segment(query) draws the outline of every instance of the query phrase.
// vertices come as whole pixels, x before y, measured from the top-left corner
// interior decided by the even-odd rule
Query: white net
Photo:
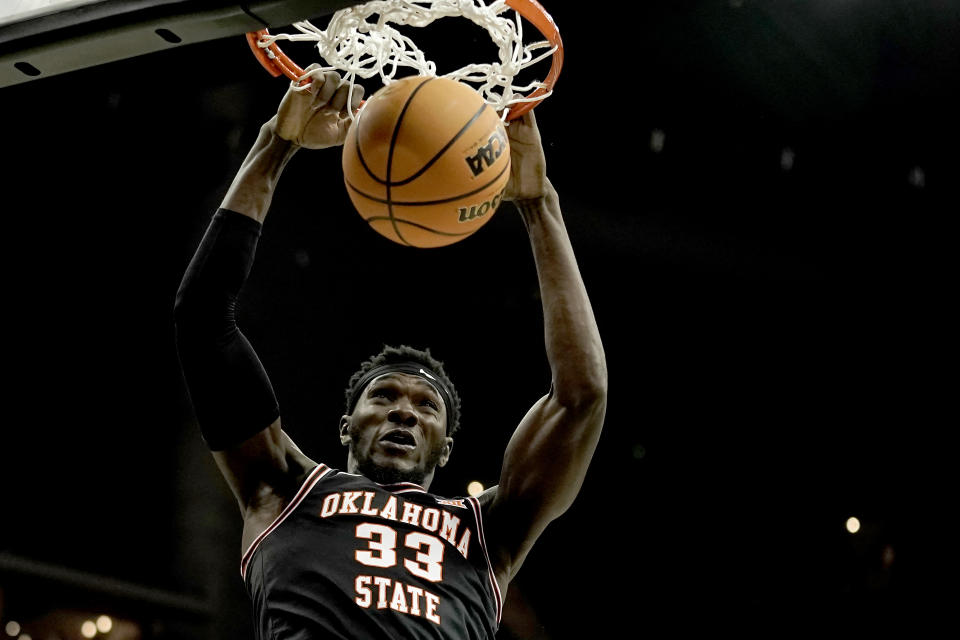
[[[538,101],[548,96],[549,91],[535,98],[526,97],[526,93],[545,86],[543,82],[536,81],[520,86],[514,84],[514,80],[521,71],[551,56],[557,48],[545,40],[524,45],[523,40],[523,25],[520,15],[514,12],[512,19],[502,15],[512,10],[504,0],[495,0],[488,5],[482,0],[376,0],[335,12],[325,29],[319,29],[308,21],[301,21],[293,25],[299,33],[265,35],[257,44],[265,49],[278,40],[301,41],[314,41],[324,64],[311,70],[308,75],[318,75],[330,70],[339,70],[350,83],[351,96],[357,78],[369,78],[379,75],[384,86],[393,81],[399,69],[405,67],[415,70],[420,76],[436,76],[436,64],[428,59],[410,38],[400,33],[393,25],[424,27],[443,17],[463,17],[486,30],[497,48],[499,60],[495,62],[470,64],[443,76],[471,84],[493,108],[506,117],[510,105],[521,102]]]

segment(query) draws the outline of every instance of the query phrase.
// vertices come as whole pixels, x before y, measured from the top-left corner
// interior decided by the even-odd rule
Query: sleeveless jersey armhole
[[[468,497],[467,501],[473,512],[477,524],[478,540],[483,553],[487,569],[488,578],[496,607],[496,622],[498,626],[500,625],[503,605],[501,593],[490,559],[487,547],[483,525],[482,512],[481,506],[478,499],[474,497]]]
[[[313,470],[305,480],[291,501],[266,529],[252,542],[242,556],[240,569],[242,579],[246,582],[246,572],[250,561],[261,542],[285,520],[300,504],[318,482],[334,470],[320,462]]]

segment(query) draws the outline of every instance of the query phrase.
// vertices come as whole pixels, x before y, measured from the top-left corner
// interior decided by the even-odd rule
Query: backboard
[[[232,36],[268,27],[281,27],[302,19],[322,16],[354,3],[350,0],[264,0],[249,2],[230,0],[4,0],[0,5],[0,87],[12,85],[188,44]]]

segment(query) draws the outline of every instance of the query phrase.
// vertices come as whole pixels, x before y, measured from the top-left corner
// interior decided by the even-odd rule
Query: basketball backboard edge
[[[0,88],[184,45],[243,34],[266,27],[281,27],[299,20],[316,18],[353,4],[358,0],[268,0],[241,3],[231,0],[92,0],[84,3],[73,0],[21,0],[16,13],[12,10],[0,17]]]

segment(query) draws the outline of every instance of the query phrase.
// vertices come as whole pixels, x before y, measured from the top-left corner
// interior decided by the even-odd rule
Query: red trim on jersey
[[[385,485],[377,483],[380,487],[392,493],[404,493],[412,491],[427,493],[426,489],[423,487],[414,483],[406,482]]]
[[[321,463],[310,473],[295,496],[281,513],[277,517],[250,545],[242,557],[241,564],[241,575],[244,580],[248,564],[254,552],[265,537],[279,526],[295,509],[306,496],[317,482],[333,470]]]
[[[467,499],[473,510],[477,522],[478,540],[487,563],[489,580],[495,597],[496,605],[496,618],[498,627],[501,621],[502,609],[502,596],[490,560],[485,540],[482,518],[481,509],[479,502],[476,497],[468,497]]]

